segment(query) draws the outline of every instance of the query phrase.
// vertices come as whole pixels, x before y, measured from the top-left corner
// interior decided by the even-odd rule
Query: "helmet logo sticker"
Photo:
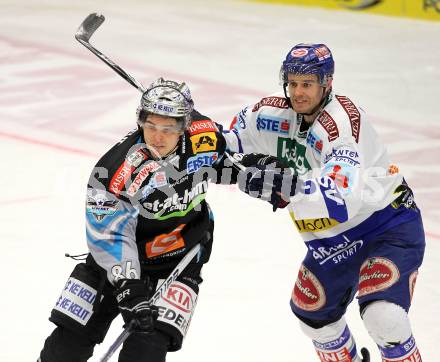
[[[299,48],[301,49],[296,49],[291,52],[291,55],[294,57],[302,57],[306,55],[307,55],[308,51],[306,48]]]

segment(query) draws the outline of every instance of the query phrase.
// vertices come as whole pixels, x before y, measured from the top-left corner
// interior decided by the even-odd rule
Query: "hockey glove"
[[[136,331],[148,334],[153,332],[155,322],[158,316],[158,308],[155,306],[148,303],[150,292],[147,284],[144,280],[134,279],[123,279],[116,282],[117,289],[115,293],[119,309],[126,325],[127,325],[134,319],[136,323]]]
[[[272,156],[253,153],[242,156],[241,164],[247,168],[240,176],[238,184],[240,189],[251,196],[265,200],[272,204],[274,212],[278,208],[283,208],[288,205],[290,197],[295,194],[296,182],[297,178],[283,162]]]

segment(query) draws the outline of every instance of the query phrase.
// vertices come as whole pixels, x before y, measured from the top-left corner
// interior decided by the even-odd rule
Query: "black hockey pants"
[[[85,362],[92,356],[95,342],[89,340],[86,336],[82,336],[63,327],[57,327],[53,332],[46,340],[40,357],[42,362]],[[169,340],[168,336],[156,330],[154,334],[145,338],[144,334],[136,333],[131,334],[125,342],[119,356],[118,362],[164,362],[166,357]]]

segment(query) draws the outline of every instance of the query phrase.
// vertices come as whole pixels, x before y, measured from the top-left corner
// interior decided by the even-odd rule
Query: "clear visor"
[[[160,132],[166,135],[170,134],[180,134],[183,130],[183,122],[179,122],[175,125],[158,125],[151,122],[147,121],[143,122],[142,126],[144,130],[151,133]]]
[[[290,63],[286,64],[282,64],[279,75],[279,79],[280,85],[284,86],[288,81],[288,74],[297,74],[302,75],[315,74],[318,76],[318,80],[321,86],[326,87],[328,83],[328,81],[331,77],[327,75],[322,74],[322,70],[317,67],[313,65],[298,64],[294,64]]]

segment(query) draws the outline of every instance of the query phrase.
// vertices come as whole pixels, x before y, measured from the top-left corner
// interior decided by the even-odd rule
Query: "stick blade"
[[[101,25],[105,20],[105,18],[102,14],[94,13],[90,13],[81,24],[78,29],[75,35],[75,37],[78,41],[81,40],[87,42],[88,42],[90,38],[93,34]]]

